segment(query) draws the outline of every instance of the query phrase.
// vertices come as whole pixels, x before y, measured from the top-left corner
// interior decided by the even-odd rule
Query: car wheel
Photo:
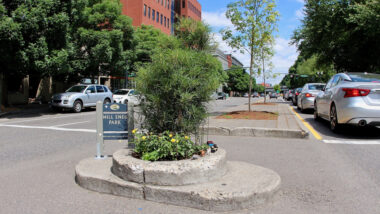
[[[300,103],[302,103],[302,100],[299,104],[297,101],[297,109],[300,110],[301,110]]]
[[[316,102],[314,105],[314,120],[319,121],[320,120],[320,116],[319,118]]]
[[[76,100],[73,105],[73,109],[75,113],[77,113],[81,112],[83,105],[82,107],[82,102],[80,100]]]
[[[334,103],[331,107],[330,112],[330,128],[333,132],[337,132],[338,131],[340,126],[339,125],[337,115],[336,105],[335,107]]]
[[[110,99],[107,98],[105,99],[103,104],[110,104],[111,103]]]

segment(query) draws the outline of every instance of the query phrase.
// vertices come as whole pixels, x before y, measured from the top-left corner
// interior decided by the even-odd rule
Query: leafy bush
[[[173,50],[165,49],[160,52],[153,55],[151,63],[139,69],[137,79],[137,88],[145,97],[146,101],[141,104],[142,112],[145,117],[145,128],[154,133],[162,133],[167,130],[173,133],[196,133],[202,123],[207,116],[207,110],[206,103],[210,100],[210,96],[219,86],[223,71],[221,63],[210,54],[203,52],[197,52],[189,49],[179,50]]]
[[[206,150],[209,146],[205,144],[203,145],[196,145],[188,136],[181,134],[176,134],[174,135],[167,131],[159,135],[149,134],[136,134],[135,145],[135,150],[134,148],[135,155],[144,160],[152,161],[171,160],[176,160],[187,159],[198,153],[202,150]]]

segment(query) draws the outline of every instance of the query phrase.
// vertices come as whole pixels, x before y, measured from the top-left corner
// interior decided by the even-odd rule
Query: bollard
[[[103,102],[99,101],[96,104],[96,109],[97,127],[97,150],[96,159],[100,159],[104,158],[103,153],[104,148],[103,131]]]

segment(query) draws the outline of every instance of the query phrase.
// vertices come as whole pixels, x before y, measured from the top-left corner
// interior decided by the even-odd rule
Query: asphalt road
[[[67,112],[56,114],[45,112],[36,112],[0,119],[0,213],[192,213],[211,213],[199,210],[96,193],[83,189],[76,184],[74,178],[74,167],[81,159],[94,156],[96,151],[95,122],[95,110],[88,110],[79,114]],[[299,114],[322,136],[322,140],[317,140],[312,136],[308,139],[292,139],[208,136],[227,151],[229,160],[243,161],[273,169],[282,177],[281,192],[273,202],[253,209],[229,213],[359,213],[380,213],[380,149],[380,145],[329,143],[323,141],[333,139],[341,142],[348,141],[371,141],[379,139],[377,129],[363,134],[363,130],[353,128],[340,134],[334,134],[329,131],[327,123],[312,121],[312,113]],[[217,112],[225,108],[246,103],[248,98],[233,98],[226,101],[220,100],[210,104],[211,112]],[[126,145],[126,141],[110,141],[105,144],[105,153],[109,155]]]

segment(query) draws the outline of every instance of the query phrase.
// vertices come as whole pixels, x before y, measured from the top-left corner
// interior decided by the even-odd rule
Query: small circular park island
[[[251,208],[271,200],[278,191],[281,183],[280,176],[273,171],[256,165],[234,161],[226,161],[226,151],[209,142],[203,144],[201,127],[208,115],[207,110],[207,105],[213,92],[220,86],[224,75],[221,63],[205,50],[204,43],[197,45],[182,44],[185,40],[181,39],[166,48],[156,52],[151,57],[151,63],[145,64],[138,69],[136,80],[136,88],[142,98],[138,108],[143,120],[136,125],[141,129],[132,131],[135,140],[129,139],[130,149],[122,149],[116,152],[110,157],[103,159],[88,158],[79,162],[75,169],[76,181],[81,187],[98,192],[120,196],[213,211],[227,211]],[[187,25],[180,27],[177,30],[184,30]]]

